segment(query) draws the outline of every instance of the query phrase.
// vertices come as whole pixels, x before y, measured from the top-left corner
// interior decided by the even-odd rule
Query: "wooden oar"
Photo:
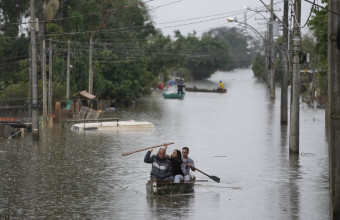
[[[220,182],[220,178],[216,176],[211,176],[202,171],[195,167],[193,168],[198,171],[207,176],[213,180],[219,183]],[[187,163],[183,162],[183,163],[187,165]]]
[[[159,145],[150,147],[137,150],[131,151],[126,153],[122,153],[123,156],[129,155],[134,153],[142,151],[151,149],[152,148],[156,148],[172,144],[174,144],[174,142],[170,142],[172,143],[166,143]]]
[[[195,171],[196,170],[207,176],[213,180],[219,183],[220,182],[220,178],[216,176],[211,176],[198,169],[195,167]]]

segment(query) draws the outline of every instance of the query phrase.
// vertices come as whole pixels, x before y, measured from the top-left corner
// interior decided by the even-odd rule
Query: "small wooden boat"
[[[71,130],[76,131],[97,130],[152,130],[154,129],[154,125],[152,123],[148,122],[137,122],[133,120],[127,121],[122,121],[116,120],[118,121],[112,121],[92,122],[91,123],[87,122],[74,124],[71,126]]]
[[[175,183],[171,181],[153,180],[149,180],[146,184],[146,188],[148,193],[152,195],[168,195],[181,194],[192,193],[194,190],[195,181],[189,182],[185,182]]]
[[[218,93],[226,93],[227,91],[227,89],[200,89],[193,87],[186,87],[185,91],[186,90],[188,92],[203,92]]]
[[[181,95],[181,92],[180,94],[176,93],[163,93],[163,97],[166,99],[183,99],[185,95],[184,91]]]

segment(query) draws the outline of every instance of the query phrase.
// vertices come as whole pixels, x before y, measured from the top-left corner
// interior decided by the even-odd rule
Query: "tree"
[[[209,78],[215,71],[219,69],[223,70],[228,68],[231,69],[232,63],[231,59],[228,45],[224,42],[208,34],[206,34],[200,39],[194,35],[196,33],[190,34],[186,37],[182,36],[178,30],[175,34],[176,39],[173,46],[174,50],[173,55],[178,59],[177,64],[177,68],[184,67],[190,71],[191,77],[198,80],[203,79]]]
[[[232,68],[241,68],[250,66],[252,60],[254,55],[254,51],[259,48],[256,48],[257,44],[256,40],[250,36],[246,36],[246,35],[242,33],[242,30],[235,28],[229,28],[223,27],[225,28],[219,28],[211,30],[207,34],[213,36],[223,42],[229,46],[230,55],[231,61],[233,64]],[[248,42],[252,42],[252,45],[248,44]],[[229,65],[229,69],[224,70],[231,70]]]
[[[327,64],[328,60],[327,55],[328,40],[327,35],[328,12],[324,9],[317,8],[313,10],[314,14],[311,19],[308,23],[309,28],[313,31],[313,35],[316,40],[313,52],[313,56],[311,56],[311,63],[317,72],[315,75],[318,79],[317,81],[323,95],[327,95],[327,74],[325,74],[327,71]],[[327,3],[327,0],[323,0],[322,3]],[[325,7],[328,8],[327,4]]]
[[[325,70],[327,66],[327,21],[328,23],[327,18],[328,13],[326,10],[317,8],[317,9],[312,10],[314,14],[308,23],[308,25],[311,31],[313,31],[313,35],[316,39],[315,52],[318,58],[318,67]],[[327,3],[327,0],[323,0],[322,3]]]
[[[28,16],[29,2],[30,1],[24,0],[1,0],[0,5],[0,22],[4,24],[5,25],[1,25],[1,31],[5,34],[2,34],[6,37],[11,37],[15,38],[18,37],[19,33],[19,25],[16,24],[19,23],[23,20],[23,17]]]
[[[255,76],[264,79],[265,77],[266,70],[264,69],[266,68],[265,61],[265,57],[260,54],[262,53],[258,52],[252,62],[252,69],[253,71]]]

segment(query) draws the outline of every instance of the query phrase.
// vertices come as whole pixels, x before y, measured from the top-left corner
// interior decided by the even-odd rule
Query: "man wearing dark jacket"
[[[171,164],[170,160],[165,157],[165,155],[166,149],[160,148],[157,154],[158,155],[154,155],[150,156],[153,149],[151,149],[153,148],[149,149],[145,156],[144,161],[146,163],[152,163],[152,169],[150,174],[150,178],[152,179],[165,180],[173,180]]]

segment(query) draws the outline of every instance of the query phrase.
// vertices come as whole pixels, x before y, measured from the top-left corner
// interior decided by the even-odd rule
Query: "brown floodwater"
[[[174,100],[164,99],[161,93],[155,91],[149,96],[143,97],[130,107],[103,113],[102,117],[117,117],[122,120],[148,121],[154,123],[155,129],[151,131],[94,131],[78,132],[70,131],[69,126],[40,129],[40,142],[33,144],[30,133],[26,137],[0,141],[0,219],[8,217],[14,219],[218,219],[329,219],[329,182],[328,151],[324,109],[309,108],[302,102],[300,108],[300,154],[296,156],[289,156],[289,125],[280,126],[280,88],[276,89],[276,100],[272,101],[266,84],[254,78],[251,69],[241,69],[231,72],[217,72],[209,80],[186,83],[188,87],[195,85],[199,88],[215,88],[221,79],[228,90],[226,94],[187,92],[183,100]],[[218,184],[196,170],[195,174],[197,179],[209,181],[196,183],[195,192],[185,195],[154,197],[147,195],[145,186],[152,166],[143,162],[145,151],[122,157],[122,153],[138,149],[161,144],[167,142],[175,142],[167,148],[171,151],[186,146],[190,148],[190,156],[194,159],[196,167],[210,175],[218,176],[222,180]]]

